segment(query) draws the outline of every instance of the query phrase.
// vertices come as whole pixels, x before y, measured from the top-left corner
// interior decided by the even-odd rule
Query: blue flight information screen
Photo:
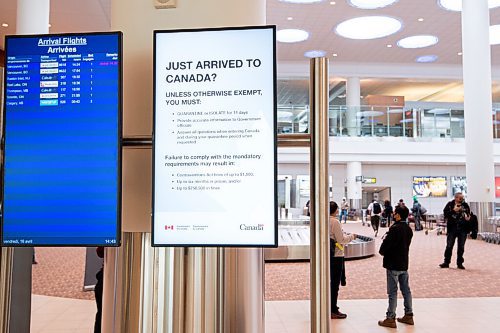
[[[121,32],[23,36],[6,36],[6,70],[4,82],[5,93],[2,222],[2,246],[116,246],[120,245],[121,218],[121,86],[122,36]]]

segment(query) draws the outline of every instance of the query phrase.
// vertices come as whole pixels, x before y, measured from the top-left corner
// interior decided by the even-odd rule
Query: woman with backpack
[[[382,214],[382,208],[380,204],[375,200],[373,200],[368,207],[368,209],[370,213],[370,218],[372,227],[375,233],[375,237],[377,237],[378,232],[380,223],[380,218]]]

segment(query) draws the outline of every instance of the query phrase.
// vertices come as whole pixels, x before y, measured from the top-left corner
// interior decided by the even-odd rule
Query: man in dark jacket
[[[397,299],[398,283],[403,294],[405,315],[401,318],[397,318],[398,322],[410,325],[414,325],[412,304],[412,297],[409,285],[408,264],[409,266],[409,250],[413,234],[412,230],[409,226],[402,218],[399,213],[405,213],[409,210],[398,206],[395,211],[394,216],[395,223],[389,229],[378,252],[383,256],[383,267],[386,268],[387,280],[387,289],[389,304],[385,319],[378,322],[380,326],[396,328],[396,317]]]
[[[464,201],[464,197],[462,193],[458,192],[454,196],[454,200],[447,203],[443,211],[444,213],[444,217],[447,222],[447,243],[444,255],[444,262],[438,266],[444,268],[448,268],[451,261],[452,253],[455,242],[457,238],[457,268],[462,269],[466,269],[463,265],[464,259],[463,257],[465,244],[467,238],[467,234],[471,231],[470,222],[470,206]]]

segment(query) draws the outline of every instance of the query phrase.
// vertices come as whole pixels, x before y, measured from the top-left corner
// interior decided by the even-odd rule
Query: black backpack
[[[376,201],[373,205],[373,213],[376,214],[380,214],[381,212],[381,205],[378,203]]]

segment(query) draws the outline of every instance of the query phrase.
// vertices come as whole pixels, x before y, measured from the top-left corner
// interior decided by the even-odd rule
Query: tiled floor
[[[31,333],[88,333],[93,332],[94,322],[96,307],[95,301],[36,295],[32,295],[32,302],[31,327]]]
[[[500,332],[500,298],[454,298],[452,299],[420,299],[414,300],[415,321],[416,325],[412,327],[400,324],[397,330],[378,327],[376,322],[384,317],[387,301],[378,299],[366,300],[345,300],[340,302],[341,310],[348,314],[348,318],[344,320],[331,320],[331,333],[382,333],[386,332],[413,333],[454,333],[458,332],[469,333],[493,333]],[[88,300],[81,300],[33,295],[31,333],[87,333],[92,332],[95,310],[95,302]],[[310,333],[309,312],[309,301],[266,301],[266,333]],[[402,313],[402,303],[400,299],[398,313]]]
[[[483,241],[468,239],[465,248],[465,271],[456,269],[456,245],[454,251],[450,269],[441,269],[437,267],[443,260],[443,254],[446,242],[446,235],[438,236],[434,231],[427,235],[423,231],[415,232],[410,251],[410,284],[413,295],[417,298],[493,297],[500,297],[500,245],[490,244]],[[267,263],[265,267],[266,278],[265,283],[266,300],[270,301],[287,300],[305,300],[309,299],[310,276],[309,263]],[[382,299],[386,297],[386,273],[382,266],[382,257],[377,254],[371,258],[346,262],[347,286],[340,289],[339,299]],[[342,224],[345,231],[370,236],[374,234],[372,229],[357,223]],[[377,251],[380,244],[382,235],[386,232],[388,228],[382,228],[377,239]]]
[[[399,324],[397,330],[378,326],[377,321],[384,318],[387,305],[387,300],[352,300],[340,302],[341,310],[348,314],[348,318],[344,320],[331,320],[331,333],[382,333],[386,332],[413,333],[495,333],[500,332],[500,298],[454,298],[452,299],[420,299],[414,300],[415,326],[410,326]],[[309,311],[309,301],[266,301],[266,333],[305,333],[310,332]],[[402,299],[399,303],[398,313],[402,315]]]

